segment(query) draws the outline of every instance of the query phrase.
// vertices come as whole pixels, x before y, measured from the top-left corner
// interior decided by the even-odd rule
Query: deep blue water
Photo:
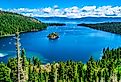
[[[27,57],[32,57],[34,56],[40,58],[43,62],[44,63],[56,61],[63,61],[70,60],[81,61],[85,63],[87,62],[90,56],[93,56],[96,60],[101,58],[102,49],[107,47],[114,48],[120,47],[121,43],[121,36],[119,35],[114,34],[97,30],[96,30],[81,26],[76,26],[76,24],[70,24],[69,23],[65,26],[50,26],[45,30],[37,32],[24,33],[20,35],[21,39],[20,41],[21,43],[21,48],[25,48],[27,55]],[[3,61],[8,61],[6,60],[10,57],[15,57],[15,41],[14,37],[8,37],[4,38],[1,38],[0,41],[0,56],[3,56],[4,54],[4,57],[0,57],[0,60]],[[52,32],[58,32],[60,36],[60,38],[56,40],[49,40],[47,37],[48,34]]]

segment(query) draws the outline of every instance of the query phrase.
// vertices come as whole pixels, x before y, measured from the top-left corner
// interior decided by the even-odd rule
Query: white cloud
[[[91,11],[96,9],[96,6],[84,6],[81,10]]]
[[[121,16],[121,7],[119,6],[111,7],[113,6],[104,6],[100,7],[92,6],[85,6],[81,8],[80,8],[76,6],[75,6],[68,8],[60,8],[56,5],[52,7],[51,7],[36,9],[23,8],[13,9],[4,9],[0,8],[0,10],[10,11],[13,12],[20,13],[27,16],[32,16],[45,17],[49,17],[53,16],[62,17],[79,18],[84,17],[108,17],[110,16],[117,17]]]
[[[43,11],[43,12],[47,13],[51,13],[53,9],[49,7],[47,8],[42,9]]]
[[[58,5],[53,5],[55,6],[52,8],[57,9],[59,8]]]

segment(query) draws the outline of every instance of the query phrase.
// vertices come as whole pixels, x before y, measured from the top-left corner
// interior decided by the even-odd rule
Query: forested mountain
[[[65,62],[58,62],[50,64],[42,65],[39,59],[33,57],[32,59],[28,58],[26,58],[24,49],[23,51],[22,49],[21,57],[22,69],[26,72],[26,76],[23,76],[27,78],[26,82],[120,82],[121,80],[121,48],[115,49],[111,49],[111,50],[108,48],[103,50],[103,54],[102,59],[98,60],[97,61],[93,59],[93,57],[92,56],[86,64],[84,64],[80,61],[81,62],[70,61],[72,60]],[[15,82],[17,78],[17,59],[15,58],[10,58],[7,64],[1,63],[0,64],[0,82]]]
[[[18,31],[17,30],[20,32],[21,32],[36,31],[44,29],[48,26],[47,25],[37,20],[37,19],[25,16],[15,13],[9,12],[0,11],[0,36],[4,36],[12,34],[16,34],[14,33]]]
[[[108,23],[104,23],[90,24],[78,24],[78,26],[84,26],[95,29],[104,31],[113,33],[117,34],[121,34],[121,22],[112,22]]]

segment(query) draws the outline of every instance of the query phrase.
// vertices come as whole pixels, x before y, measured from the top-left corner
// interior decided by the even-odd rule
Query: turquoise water
[[[70,60],[81,61],[85,63],[87,62],[90,56],[92,56],[96,59],[98,59],[101,57],[102,49],[107,47],[114,48],[119,47],[121,44],[121,36],[110,33],[105,32],[91,29],[86,27],[81,26],[77,26],[74,24],[69,24],[65,26],[50,26],[45,30],[37,32],[35,32],[25,33],[21,34],[21,39],[20,41],[22,46],[21,47],[21,48],[25,48],[27,55],[27,57],[34,57],[32,56],[39,57],[43,62],[44,63],[56,61],[63,61]],[[15,43],[14,37],[8,37],[0,39],[0,51],[1,61],[5,61],[10,57],[15,57],[15,47],[14,43]],[[49,40],[47,37],[48,34],[52,32],[58,32],[60,36],[60,38],[56,40]]]

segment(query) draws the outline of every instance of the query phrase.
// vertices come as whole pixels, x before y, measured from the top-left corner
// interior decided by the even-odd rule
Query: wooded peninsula
[[[15,13],[10,12],[0,11],[0,36],[7,36],[12,34],[16,34],[14,33],[18,31],[21,32],[26,32],[37,31],[45,29],[47,26],[46,24],[39,21],[37,19],[25,16]]]
[[[108,23],[104,23],[90,24],[78,24],[78,26],[85,26],[93,29],[100,30],[113,33],[117,34],[121,34],[121,22],[106,22]]]

